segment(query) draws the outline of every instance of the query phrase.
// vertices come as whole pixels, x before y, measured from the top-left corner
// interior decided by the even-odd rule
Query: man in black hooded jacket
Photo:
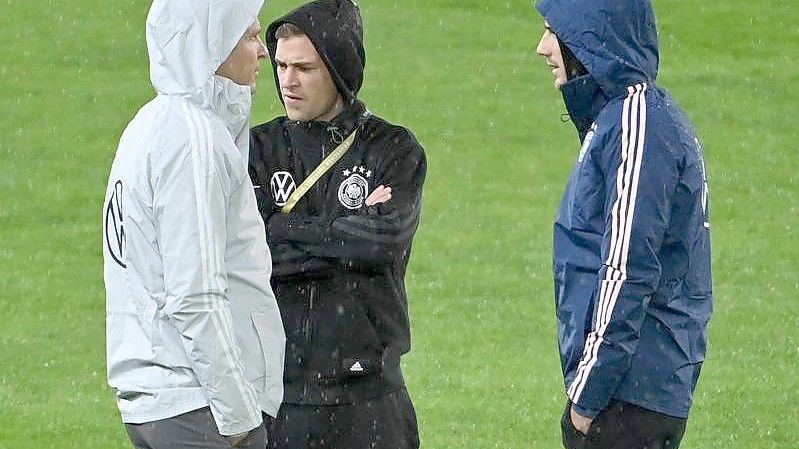
[[[266,38],[278,89],[287,114],[251,129],[250,171],[273,258],[272,281],[286,330],[285,399],[277,418],[269,424],[268,435],[270,448],[416,448],[419,444],[415,413],[400,370],[400,357],[410,349],[410,333],[404,279],[412,238],[418,225],[426,163],[422,147],[408,130],[374,116],[356,96],[362,84],[365,56],[359,10],[351,0],[319,0],[302,6],[269,25]]]

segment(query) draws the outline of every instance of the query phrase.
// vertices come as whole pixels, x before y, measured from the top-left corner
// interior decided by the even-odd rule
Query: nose
[[[291,67],[287,67],[283,72],[281,78],[281,83],[282,87],[294,87],[298,85],[298,77],[295,69]]]
[[[548,49],[546,43],[548,31],[545,31],[540,40],[536,48],[536,52],[541,56],[546,57],[549,55]]]
[[[257,55],[258,59],[263,59],[269,56],[268,50],[260,36],[259,35],[258,42],[258,50]]]

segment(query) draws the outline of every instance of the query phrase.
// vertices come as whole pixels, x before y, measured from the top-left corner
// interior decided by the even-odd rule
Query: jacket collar
[[[213,75],[203,86],[188,97],[189,100],[202,108],[211,112],[223,122],[244,156],[248,156],[249,137],[249,119],[252,101],[251,90],[249,86],[238,85],[228,78]]]
[[[371,113],[360,100],[356,100],[352,105],[348,106],[330,122],[321,121],[305,122],[285,119],[285,129],[293,145],[297,147],[317,147],[321,144],[330,143],[335,146],[342,142],[355,128],[364,124]]]
[[[578,132],[581,143],[589,129],[608,100],[598,83],[589,75],[586,75],[570,80],[561,86],[561,91],[568,113]]]

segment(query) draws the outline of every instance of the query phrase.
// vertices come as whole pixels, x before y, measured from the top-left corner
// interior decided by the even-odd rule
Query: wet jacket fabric
[[[117,391],[117,403],[125,423],[141,423],[168,418],[209,405],[221,435],[231,435],[251,430],[261,424],[263,411],[275,416],[281,401],[285,337],[275,298],[269,284],[271,261],[247,168],[251,89],[214,74],[259,12],[262,0],[239,0],[227,2],[155,0],[148,14],[146,32],[152,82],[158,95],[140,109],[123,133],[111,170],[103,211],[104,276],[107,295],[107,352],[109,384]]]
[[[561,89],[569,113],[579,133],[582,146],[562,200],[554,228],[554,273],[560,354],[567,392],[579,413],[593,418],[615,399],[676,417],[687,417],[706,350],[706,328],[712,312],[712,296],[707,187],[702,149],[690,122],[666,91],[657,85],[658,49],[654,15],[650,1],[577,0],[565,1],[541,0],[536,6],[560,40],[567,45],[590,73],[568,81]]]
[[[258,205],[267,227],[267,237],[273,256],[273,284],[287,332],[284,402],[295,404],[351,404],[386,395],[404,386],[399,358],[410,349],[410,330],[404,278],[413,236],[419,223],[422,187],[426,172],[424,150],[409,130],[374,116],[356,97],[362,81],[365,58],[360,14],[352,0],[320,0],[301,6],[268,26],[266,43],[273,57],[277,43],[275,33],[280,24],[289,22],[305,32],[325,63],[347,106],[332,122],[299,122],[280,117],[251,129],[250,174],[255,185]],[[358,131],[351,148],[314,186],[288,215],[280,212],[293,190],[353,131]],[[367,207],[363,201],[380,184],[392,187],[392,198],[388,202]]]
[[[273,284],[286,328],[285,402],[297,404],[348,404],[379,397],[397,390],[404,385],[400,365],[400,357],[410,349],[410,330],[404,278],[412,241],[420,216],[422,186],[427,169],[423,149],[408,130],[391,124],[369,113],[359,101],[329,123],[290,121],[284,116],[252,129],[250,172],[255,184],[259,207],[266,221],[269,244],[273,251]],[[352,147],[304,197],[289,215],[279,212],[290,194],[343,138],[356,129],[358,133]],[[363,201],[377,185],[391,186],[393,196],[388,202],[367,207]]]

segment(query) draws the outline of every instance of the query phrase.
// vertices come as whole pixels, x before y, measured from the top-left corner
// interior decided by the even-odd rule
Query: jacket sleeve
[[[607,406],[629,368],[632,356],[637,350],[640,332],[647,307],[660,281],[661,263],[658,256],[670,218],[672,201],[679,177],[680,169],[678,159],[671,155],[668,147],[651,125],[647,128],[645,103],[641,94],[640,105],[630,105],[635,100],[628,100],[620,132],[608,140],[597,159],[604,175],[605,207],[605,229],[602,242],[602,265],[599,272],[599,282],[593,304],[591,332],[587,335],[584,350],[575,376],[568,387],[568,394],[577,412],[585,416],[594,417]]]
[[[198,136],[176,149],[165,149],[153,165],[151,184],[153,191],[153,212],[156,224],[157,247],[162,256],[166,297],[162,309],[179,334],[191,366],[210,405],[211,412],[222,435],[233,435],[253,429],[261,423],[262,417],[255,390],[245,378],[236,339],[233,330],[234,325],[227,295],[227,276],[224,256],[226,247],[226,213],[231,185],[241,181],[231,179],[204,133],[198,132]]]
[[[336,267],[335,261],[316,257],[307,252],[288,243],[271,241],[267,232],[267,239],[272,258],[272,279],[294,280],[318,278],[326,276],[333,272]],[[274,134],[264,131],[262,127],[253,128],[250,133],[250,155],[248,167],[248,172],[255,188],[255,194],[259,211],[267,227],[272,215],[281,213],[274,204],[272,196],[269,194],[270,184],[268,164],[270,157],[269,153],[271,146],[268,137]]]
[[[272,253],[272,261],[273,265],[272,276],[273,279],[287,280],[310,279],[327,277],[333,275],[337,267],[335,260],[322,258],[315,256],[308,252],[289,243],[284,242],[280,243],[270,242],[269,246]]]
[[[276,241],[270,238],[269,232],[267,232],[267,240],[272,258],[272,279],[293,280],[319,278],[324,277],[333,272],[336,266],[335,261],[315,256],[304,250],[286,242]],[[272,199],[262,186],[256,189],[255,192],[259,210],[264,220],[267,230],[272,216],[280,214],[279,210],[273,209]],[[250,177],[255,176],[251,170]]]
[[[388,162],[381,177],[373,181],[372,186],[384,185],[392,188],[392,198],[387,202],[361,208],[359,213],[333,216],[312,216],[296,213],[272,215],[267,224],[268,241],[289,243],[313,256],[332,260],[352,268],[367,269],[379,269],[401,258],[408,249],[418,224],[420,216],[422,187],[426,172],[426,162],[423,149],[412,139],[410,145],[395,152],[396,156]]]

